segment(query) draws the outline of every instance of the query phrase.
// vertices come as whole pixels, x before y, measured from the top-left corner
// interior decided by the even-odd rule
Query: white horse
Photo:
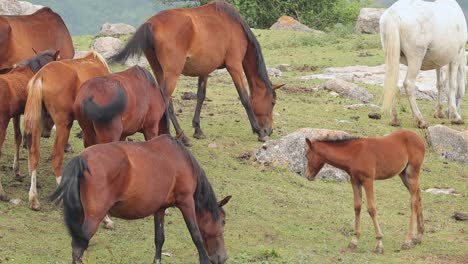
[[[467,39],[467,26],[463,11],[455,0],[438,0],[434,2],[428,2],[420,0],[399,0],[384,12],[380,20],[380,31],[382,44],[385,54],[386,75],[384,85],[383,110],[392,115],[391,125],[399,126],[395,104],[395,97],[398,89],[397,84],[399,77],[399,62],[408,66],[406,77],[403,84],[410,103],[413,114],[416,119],[418,128],[427,128],[427,123],[423,118],[416,103],[415,92],[415,81],[420,70],[428,70],[437,69],[437,81],[438,97],[435,118],[444,118],[440,99],[443,85],[443,80],[441,68],[446,65],[448,82],[448,114],[454,124],[463,124],[463,120],[459,113],[461,101],[465,91],[465,67],[466,63],[465,46]]]

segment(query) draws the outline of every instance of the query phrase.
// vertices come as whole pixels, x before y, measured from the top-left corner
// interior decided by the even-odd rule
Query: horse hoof
[[[357,244],[350,242],[348,245],[348,249],[353,250],[355,250],[357,248]]]
[[[19,182],[23,182],[23,181],[25,177],[26,176],[23,176],[19,174],[15,174],[15,180]]]
[[[377,247],[379,248],[375,248],[374,253],[379,254],[384,254],[384,249],[381,247]]]
[[[420,238],[413,238],[412,242],[413,244],[414,245],[418,245],[422,243],[422,239]]]
[[[414,245],[412,241],[408,242],[405,242],[401,247],[402,250],[406,250],[410,249],[414,247]]]
[[[115,226],[113,222],[109,222],[107,223],[103,222],[103,227],[106,229],[110,230],[114,230],[115,228]]]
[[[187,147],[191,147],[192,145],[191,141],[188,137],[184,136],[181,138],[181,142]]]
[[[195,132],[193,136],[194,138],[199,139],[205,139],[206,137],[203,132]]]
[[[32,201],[31,203],[30,201],[30,205],[29,208],[34,211],[40,211],[41,208],[39,207],[41,207],[39,202],[37,201]]]
[[[463,119],[454,119],[456,120],[452,120],[451,123],[451,124],[458,125],[463,125],[464,123]]]
[[[396,127],[400,127],[401,125],[401,124],[400,120],[396,119],[395,119],[391,121],[390,124],[391,126]]]

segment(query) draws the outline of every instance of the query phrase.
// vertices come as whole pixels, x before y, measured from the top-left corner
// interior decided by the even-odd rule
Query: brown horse
[[[49,8],[43,8],[30,15],[20,16],[0,16],[0,71],[6,72],[14,66],[17,62],[31,58],[35,55],[33,50],[41,51],[46,50],[60,50],[61,59],[71,59],[74,55],[74,48],[70,34],[61,17]]]
[[[34,75],[38,71],[49,62],[57,60],[59,56],[59,51],[51,50],[47,50],[28,60],[18,63],[14,69],[6,74],[0,75],[0,158],[2,149],[10,119],[13,119],[15,142],[15,152],[13,165],[13,169],[17,180],[21,180],[19,173],[19,150],[22,140],[20,128],[20,118],[24,111],[27,97],[27,85],[29,81]],[[0,200],[4,201],[9,200],[2,187],[0,175]]]
[[[28,97],[25,110],[24,119],[24,136],[25,144],[28,148],[29,170],[31,174],[31,186],[29,194],[29,204],[31,209],[36,210],[40,210],[40,204],[37,195],[36,185],[37,169],[39,158],[39,149],[41,130],[41,119],[46,116],[50,116],[54,122],[56,127],[55,143],[51,154],[54,174],[58,184],[62,173],[62,165],[64,154],[64,148],[68,140],[69,134],[74,120],[73,105],[79,89],[84,82],[92,78],[106,75],[110,73],[108,66],[104,59],[98,53],[91,52],[84,57],[79,59],[63,60],[50,63],[41,69],[30,81],[28,85]]]
[[[115,142],[96,145],[88,148],[67,163],[63,178],[57,190],[51,195],[50,200],[63,200],[65,222],[72,237],[72,251],[73,263],[81,263],[83,252],[87,249],[89,241],[96,232],[100,222],[107,213],[113,216],[130,220],[154,215],[156,252],[154,262],[160,263],[162,248],[164,241],[164,213],[166,208],[174,205],[180,209],[198,252],[200,263],[224,263],[227,258],[223,237],[225,221],[225,214],[222,208],[229,200],[230,195],[217,204],[215,195],[203,169],[188,150],[180,143],[167,134],[145,142]]]
[[[216,69],[226,68],[231,76],[247,114],[253,131],[258,134],[260,141],[265,141],[272,132],[273,128],[273,109],[276,99],[275,89],[282,86],[271,86],[260,45],[251,29],[232,6],[222,1],[215,1],[204,6],[195,8],[166,10],[159,12],[139,28],[123,50],[110,59],[121,63],[134,54],[140,56],[143,51],[159,83],[167,83],[166,95],[171,96],[176,86],[176,82],[181,74],[188,76],[198,76],[197,104],[192,124],[195,129],[194,137],[203,139],[204,135],[200,127],[200,112],[205,97],[208,75]],[[171,105],[170,113],[178,138],[182,138],[185,143],[189,143],[178,123]],[[243,73],[246,75],[250,90],[250,98],[246,88]]]
[[[351,249],[356,248],[361,232],[360,217],[362,198],[362,185],[366,191],[368,212],[373,221],[377,241],[376,252],[383,253],[383,235],[377,219],[377,212],[375,207],[373,186],[374,180],[383,180],[388,179],[398,174],[411,195],[411,203],[412,209],[408,233],[402,248],[407,249],[421,242],[424,231],[424,225],[422,212],[421,197],[419,186],[420,170],[425,156],[425,143],[418,135],[410,131],[400,130],[381,138],[353,139],[322,141],[312,141],[306,138],[307,148],[307,165],[306,174],[308,179],[313,180],[325,163],[332,165],[347,172],[350,176],[354,194],[355,222],[355,235],[349,245]],[[417,236],[413,235],[417,224]]]
[[[142,67],[136,66],[119,73],[94,78],[84,83],[77,94],[73,108],[76,119],[83,130],[83,138],[85,147],[100,143],[107,143],[124,139],[128,136],[138,132],[143,132],[146,141],[160,134],[169,132],[167,121],[165,115],[165,111],[166,107],[163,93],[159,88],[152,74]]]

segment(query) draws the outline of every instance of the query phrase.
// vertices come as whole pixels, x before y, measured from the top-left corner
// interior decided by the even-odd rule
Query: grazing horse
[[[154,216],[156,253],[153,263],[160,263],[164,236],[164,221],[165,209],[174,205],[180,209],[199,254],[199,261],[204,264],[225,262],[227,258],[223,237],[225,221],[225,214],[222,208],[229,200],[230,195],[217,204],[215,195],[204,171],[192,155],[182,144],[167,134],[145,142],[115,142],[96,145],[86,149],[78,156],[69,161],[64,171],[63,179],[54,193],[50,196],[51,200],[63,200],[65,223],[72,238],[72,251],[73,263],[81,263],[83,252],[87,249],[89,241],[95,233],[102,218],[108,213],[113,216],[130,220],[143,218],[152,215]]]
[[[231,76],[249,119],[253,131],[258,134],[260,142],[267,140],[273,129],[273,110],[276,100],[275,90],[283,85],[273,86],[270,82],[260,45],[251,29],[235,9],[229,4],[222,1],[216,1],[200,7],[192,8],[167,10],[159,12],[140,27],[125,47],[110,59],[121,63],[131,56],[145,54],[156,77],[158,82],[167,84],[166,95],[171,96],[176,86],[177,81],[180,75],[198,77],[197,104],[192,124],[195,129],[194,137],[203,139],[204,135],[200,127],[200,112],[205,98],[208,75],[216,69],[226,68]],[[170,116],[176,130],[177,137],[182,139],[186,145],[190,145],[189,140],[184,134],[178,123],[171,104],[170,107]],[[247,91],[244,81],[243,72],[246,75],[250,90],[250,97]]]
[[[30,15],[18,16],[0,16],[0,71],[6,72],[14,66],[17,62],[28,59],[34,56],[34,50],[40,51],[47,50],[60,50],[60,55],[61,59],[71,59],[74,55],[74,49],[71,36],[61,17],[50,9],[46,7],[41,9]]]
[[[91,79],[84,83],[77,94],[73,108],[75,117],[83,130],[83,138],[85,147],[100,143],[107,143],[124,139],[128,136],[138,132],[143,132],[146,141],[162,133],[169,133],[165,113],[166,108],[163,91],[159,89],[155,79],[150,72],[140,66],[135,66],[127,70],[117,73]]]
[[[415,132],[400,130],[380,138],[334,140],[324,141],[312,141],[306,138],[307,148],[306,152],[307,162],[306,175],[309,180],[313,180],[320,170],[326,163],[343,170],[349,174],[354,194],[355,222],[355,234],[349,245],[351,249],[356,248],[361,232],[360,217],[362,198],[362,185],[366,192],[368,212],[373,221],[377,241],[376,252],[383,253],[383,235],[378,222],[373,189],[374,180],[383,180],[388,179],[398,174],[411,195],[411,217],[407,236],[402,248],[407,249],[421,242],[424,231],[424,225],[422,212],[421,197],[419,186],[420,170],[425,156],[425,143]],[[413,234],[417,225],[417,235]]]
[[[462,10],[455,0],[438,0],[434,2],[430,2],[419,0],[399,0],[385,11],[380,20],[380,30],[382,45],[385,52],[386,75],[384,85],[383,110],[392,116],[391,124],[397,126],[399,125],[395,103],[400,62],[408,66],[407,73],[403,84],[410,103],[413,114],[419,128],[426,128],[428,124],[422,116],[416,102],[415,93],[416,86],[415,81],[420,70],[428,70],[437,69],[437,78],[438,100],[435,114],[435,118],[443,118],[441,99],[443,85],[441,68],[447,65],[448,73],[448,99],[449,103],[448,114],[454,124],[463,124],[463,120],[460,114],[460,106],[465,90],[465,67],[466,63],[465,46],[467,39],[467,27],[465,18]]]
[[[40,210],[40,204],[37,196],[36,181],[40,151],[41,119],[49,115],[54,122],[56,127],[56,132],[54,146],[51,154],[54,174],[59,184],[62,173],[62,165],[64,154],[64,148],[68,140],[70,131],[74,120],[73,106],[75,97],[83,83],[92,78],[109,74],[110,70],[107,64],[102,56],[95,52],[91,52],[82,58],[57,61],[50,63],[41,69],[30,81],[28,85],[28,96],[24,116],[24,138],[28,151],[29,171],[31,175],[31,187],[29,193],[29,205],[32,210]]]
[[[17,180],[21,180],[19,173],[19,151],[21,143],[20,118],[24,111],[27,97],[27,86],[28,82],[34,75],[38,71],[49,62],[57,60],[59,56],[59,51],[51,50],[47,50],[28,60],[18,63],[11,71],[6,74],[0,75],[0,158],[2,148],[5,138],[9,121],[13,118],[15,145],[15,152],[13,165],[13,169]],[[0,200],[4,201],[9,200],[2,187],[0,175]]]

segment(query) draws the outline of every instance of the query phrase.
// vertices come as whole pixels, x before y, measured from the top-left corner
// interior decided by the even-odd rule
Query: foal
[[[411,131],[401,130],[380,138],[354,139],[319,141],[312,141],[306,138],[307,148],[306,154],[307,160],[306,176],[310,180],[314,180],[321,168],[327,163],[345,171],[350,175],[354,196],[355,220],[355,235],[349,245],[351,249],[356,248],[361,233],[360,220],[362,197],[362,185],[366,192],[368,212],[373,221],[377,242],[375,251],[383,254],[383,235],[378,222],[374,198],[373,184],[374,180],[381,180],[388,179],[398,174],[411,195],[411,205],[412,209],[408,233],[402,248],[408,249],[421,242],[424,229],[419,181],[420,171],[425,156],[425,143],[418,135]],[[417,224],[417,236],[413,235]]]

